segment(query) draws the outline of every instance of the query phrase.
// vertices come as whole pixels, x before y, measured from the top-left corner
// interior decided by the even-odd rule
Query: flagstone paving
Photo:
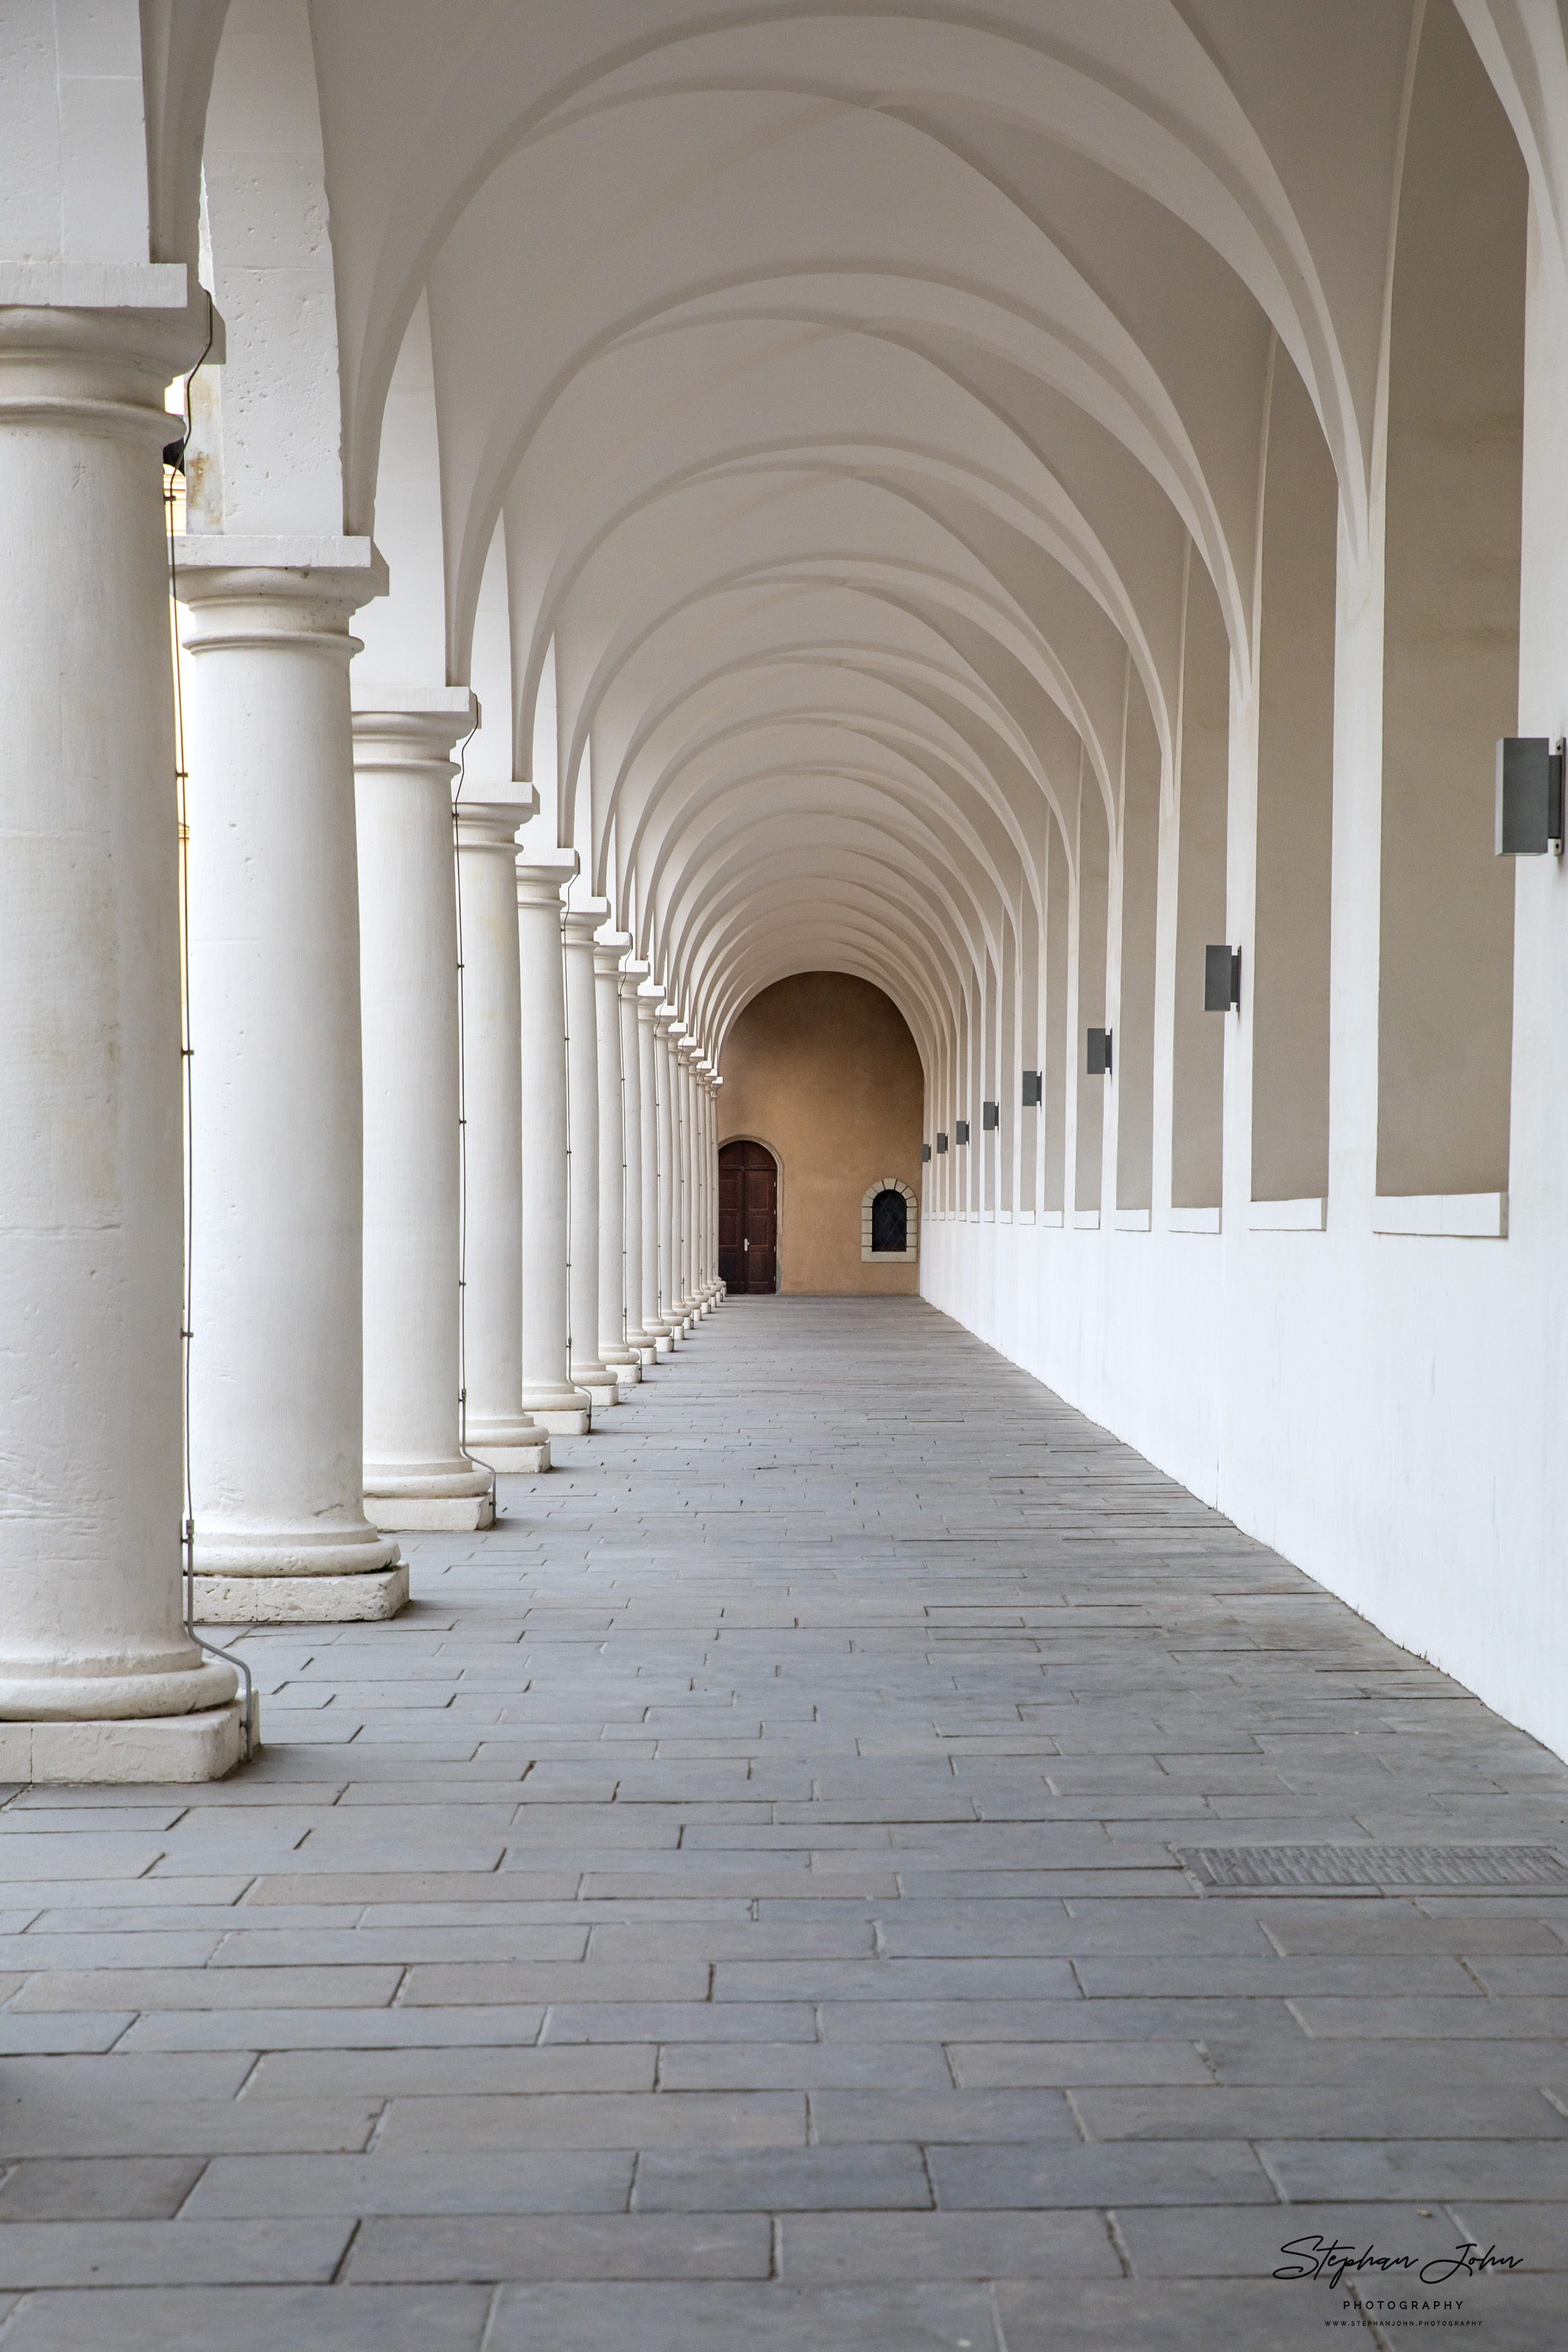
[[[1557,1760],[921,1301],[732,1300],[545,1480],[502,1482],[503,1518],[485,1535],[408,1539],[416,1601],[396,1622],[246,1635],[264,1703],[265,1754],[220,1787],[12,1791],[0,1816],[0,2352],[1205,2352],[1476,2339],[1502,2352],[1568,2344],[1568,1898],[1547,1888],[1406,1896],[1201,1894],[1173,1849],[1226,1843],[1549,1843],[1567,1853],[1568,1776]],[[1277,2279],[1286,2245],[1314,2240],[1441,2268],[1467,2241],[1525,2265],[1479,2276],[1364,2267],[1342,2282]]]

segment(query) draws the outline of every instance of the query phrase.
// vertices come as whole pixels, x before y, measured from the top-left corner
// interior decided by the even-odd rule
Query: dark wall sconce
[[[960,1118],[955,1120],[953,1132],[955,1143],[960,1146],[968,1145],[970,1139],[970,1121]]]
[[[921,1164],[930,1162],[932,1157],[931,1145],[927,1142],[922,1142],[921,1150]]]
[[[999,1128],[999,1104],[994,1101],[983,1101],[983,1131],[994,1131]]]
[[[1500,739],[1497,744],[1495,847],[1497,856],[1563,854],[1564,836],[1564,743],[1560,739],[1555,745],[1547,738]]]
[[[1205,948],[1205,1012],[1226,1012],[1240,1005],[1241,950],[1228,945],[1210,945]]]
[[[1039,1108],[1043,1101],[1043,1074],[1037,1070],[1025,1070],[1022,1075],[1022,1104],[1024,1108]]]
[[[1090,1027],[1087,1031],[1086,1075],[1110,1076],[1112,1073],[1112,1033],[1109,1028]]]
[[[939,1155],[945,1154],[949,1148],[949,1137],[944,1131],[938,1131],[935,1141],[935,1149]]]

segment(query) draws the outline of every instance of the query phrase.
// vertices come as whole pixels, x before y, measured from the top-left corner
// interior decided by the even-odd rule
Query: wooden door
[[[731,1294],[772,1293],[777,1288],[777,1165],[765,1146],[749,1140],[725,1144],[719,1154],[719,1235],[721,1276]]]

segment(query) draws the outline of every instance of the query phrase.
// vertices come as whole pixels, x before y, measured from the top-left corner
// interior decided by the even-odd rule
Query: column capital
[[[479,850],[489,849],[503,850],[515,858],[515,834],[532,814],[531,803],[489,803],[458,798],[454,804],[458,848]]]
[[[656,1024],[659,1012],[665,1004],[663,982],[653,978],[650,973],[649,977],[639,984],[636,992],[639,1019],[651,1027]]]
[[[586,898],[573,903],[568,900],[563,910],[563,927],[567,937],[574,944],[593,947],[595,931],[602,928],[608,912],[608,901],[601,898]]]
[[[401,687],[357,680],[351,671],[351,718],[356,767],[429,771],[434,780],[447,783],[458,771],[450,755],[457,742],[478,724],[479,702],[468,688]]]
[[[0,411],[9,425],[87,425],[96,434],[146,440],[161,450],[177,422],[163,405],[168,381],[197,362],[212,332],[215,358],[223,359],[223,325],[187,265],[0,261]]]
[[[174,572],[176,600],[187,610],[181,641],[192,656],[220,649],[292,647],[353,655],[360,642],[348,635],[348,618],[361,606],[387,592],[387,565],[371,540],[300,534],[260,535],[187,531],[175,538]]]
[[[675,1005],[666,1000],[660,1002],[654,1011],[655,1024],[673,1044],[674,1032],[684,1027],[679,1011]]]
[[[700,1049],[694,1038],[689,1034],[680,1037],[677,1043],[677,1050],[682,1061],[689,1067],[694,1067],[700,1057]]]
[[[630,942],[629,935],[617,930],[611,925],[602,927],[595,936],[595,967],[596,974],[615,977],[618,983],[621,976],[622,960]]]
[[[561,912],[561,891],[577,874],[579,860],[575,850],[555,850],[520,855],[516,866],[519,907],[552,905]]]
[[[632,1003],[635,1006],[642,986],[648,977],[649,967],[633,957],[626,957],[619,966],[619,993],[623,1000]]]

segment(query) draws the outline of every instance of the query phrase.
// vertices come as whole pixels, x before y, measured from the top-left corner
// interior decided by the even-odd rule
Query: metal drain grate
[[[1550,1847],[1516,1845],[1472,1847],[1301,1844],[1174,1849],[1182,1864],[1206,1891],[1309,1892],[1328,1889],[1568,1886],[1568,1866]]]

